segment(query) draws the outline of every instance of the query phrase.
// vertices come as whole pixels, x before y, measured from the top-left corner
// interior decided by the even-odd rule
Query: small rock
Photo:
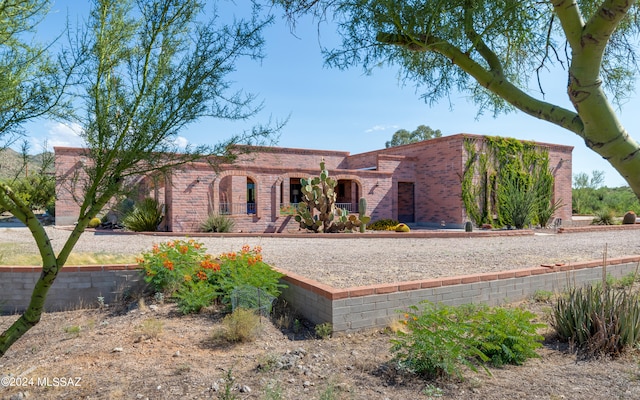
[[[162,388],[161,384],[160,386],[159,384],[156,389],[159,390],[163,389]]]
[[[295,378],[291,378],[288,380],[289,381],[287,382],[292,384],[296,382],[296,379]]]
[[[121,347],[117,347],[113,349],[112,352],[123,352],[123,348]]]
[[[157,305],[153,304],[154,305],[149,305],[148,308],[153,311],[157,311],[159,307]]]
[[[314,385],[312,382],[308,381],[304,381],[303,383],[303,387],[307,388],[311,386],[315,386]]]
[[[179,350],[177,351],[173,354],[173,357],[180,357],[181,355],[180,351]]]
[[[239,389],[239,392],[244,393],[251,393],[251,388],[249,386],[245,385],[241,385]]]
[[[220,388],[219,384],[216,382],[214,382],[211,388],[214,392],[218,392]]]

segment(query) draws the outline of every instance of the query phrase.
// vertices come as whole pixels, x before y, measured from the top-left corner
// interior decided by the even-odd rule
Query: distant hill
[[[0,179],[10,179],[15,177],[38,172],[41,169],[43,157],[50,156],[50,153],[42,153],[35,155],[27,155],[27,167],[23,169],[23,164],[24,164],[22,155],[18,152],[10,148],[0,149]],[[53,172],[55,166],[51,165],[48,172]]]

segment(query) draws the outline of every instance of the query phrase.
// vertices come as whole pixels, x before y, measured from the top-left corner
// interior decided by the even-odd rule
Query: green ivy
[[[498,227],[507,225],[521,227],[522,222],[546,225],[550,217],[561,204],[552,202],[554,178],[550,169],[548,151],[531,142],[509,138],[486,136],[482,141],[472,138],[467,138],[464,143],[467,159],[461,180],[462,200],[470,219],[478,226],[488,223]],[[519,204],[524,200],[533,204]]]

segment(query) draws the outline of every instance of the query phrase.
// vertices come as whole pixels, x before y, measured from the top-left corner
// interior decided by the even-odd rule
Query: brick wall
[[[241,154],[232,165],[221,165],[218,173],[207,163],[193,163],[173,171],[156,193],[166,205],[166,229],[176,232],[195,232],[210,213],[221,213],[221,203],[231,203],[233,208],[232,217],[236,223],[236,230],[244,232],[279,232],[290,228],[290,218],[280,214],[280,205],[289,203],[291,178],[318,176],[320,159],[324,158],[327,168],[334,179],[343,180],[350,185],[351,203],[355,205],[361,195],[367,199],[368,206],[367,213],[373,221],[386,218],[399,219],[398,182],[414,184],[414,220],[418,223],[449,227],[461,227],[467,219],[461,199],[460,179],[462,175],[465,152],[463,144],[466,137],[483,141],[482,136],[462,134],[351,156],[346,152],[256,147],[249,154]],[[79,210],[65,186],[78,170],[83,160],[82,149],[56,148],[57,193],[56,210],[56,223],[61,225],[74,223]],[[550,150],[550,161],[556,176],[556,196],[565,202],[557,214],[560,218],[571,220],[571,147],[546,145]],[[255,182],[256,204],[255,215],[240,210],[247,205],[247,181]]]

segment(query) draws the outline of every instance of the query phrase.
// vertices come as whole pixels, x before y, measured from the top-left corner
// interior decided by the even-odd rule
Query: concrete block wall
[[[141,271],[137,265],[109,265],[103,266],[63,267],[54,283],[50,289],[45,304],[45,312],[62,311],[76,308],[97,306],[98,296],[104,297],[106,305],[116,301],[126,292],[141,289],[145,284]],[[41,273],[41,267],[22,267],[0,266],[0,313],[20,312],[27,308],[34,287]]]
[[[490,273],[426,280],[341,289],[335,289],[294,274],[288,273],[284,280],[289,286],[283,293],[283,297],[304,316],[316,324],[328,322],[332,324],[334,332],[343,332],[386,327],[411,305],[416,305],[425,300],[450,305],[459,305],[471,303],[480,303],[494,306],[523,300],[529,298],[538,290],[559,292],[573,285],[580,286],[602,280],[602,260],[568,265],[552,265],[494,273]],[[606,272],[617,278],[635,271],[640,260],[640,256],[635,256],[608,260]]]

